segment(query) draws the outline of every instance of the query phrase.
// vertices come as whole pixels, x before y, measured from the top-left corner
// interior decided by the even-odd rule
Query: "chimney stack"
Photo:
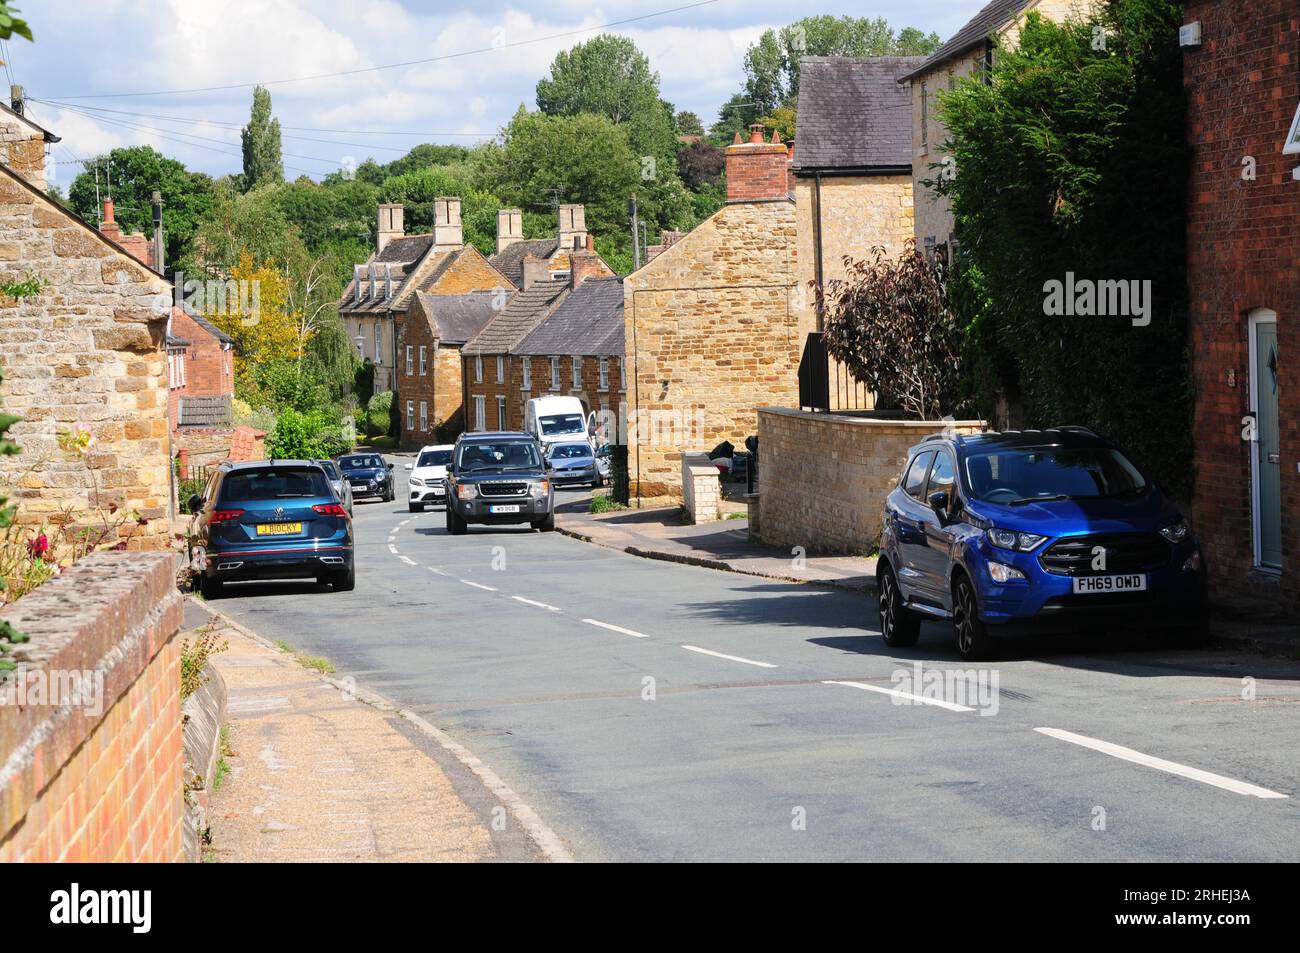
[[[444,251],[458,249],[464,245],[461,215],[461,199],[457,197],[436,197],[434,203],[434,245],[436,249]]]
[[[402,204],[381,204],[378,208],[378,223],[376,241],[376,252],[382,252],[391,239],[403,237],[404,233],[404,208]]]
[[[114,241],[120,243],[122,233],[120,227],[115,220],[115,207],[112,199],[106,199],[103,203],[102,219],[99,229],[103,235]]]
[[[583,250],[570,253],[570,288],[578,288],[587,278],[607,276],[608,272],[600,257],[591,251]]]
[[[99,227],[101,234],[118,245],[131,256],[147,266],[153,267],[153,244],[141,233],[124,234],[115,219],[115,210],[113,201],[109,199],[103,202],[103,219]]]
[[[503,208],[498,211],[497,220],[497,237],[496,250],[498,254],[513,243],[523,240],[522,219],[522,211],[517,208]]]
[[[727,186],[727,200],[729,204],[751,202],[789,200],[791,195],[789,166],[791,159],[790,151],[780,141],[779,134],[774,132],[770,143],[763,140],[763,124],[757,123],[750,126],[750,137],[748,142],[737,141],[725,150]]]
[[[522,261],[522,290],[527,290],[536,282],[549,279],[549,265],[547,261],[530,254],[524,257]]]
[[[565,204],[558,207],[558,247],[563,250],[581,249],[586,247],[588,235],[585,224],[585,207],[581,204]]]

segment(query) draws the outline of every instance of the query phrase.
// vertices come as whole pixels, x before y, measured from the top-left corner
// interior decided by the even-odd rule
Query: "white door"
[[[1256,439],[1252,449],[1252,492],[1255,565],[1263,569],[1280,570],[1282,562],[1280,429],[1279,424],[1279,360],[1276,313],[1267,309],[1256,309],[1249,317],[1250,349],[1250,407],[1255,420]]]

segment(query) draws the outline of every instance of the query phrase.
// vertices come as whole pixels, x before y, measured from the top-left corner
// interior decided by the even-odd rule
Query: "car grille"
[[[529,486],[525,483],[483,483],[478,486],[481,496],[511,498],[525,496]]]
[[[1157,534],[1097,534],[1064,539],[1052,544],[1040,557],[1040,563],[1047,572],[1070,576],[1085,576],[1147,571],[1166,565],[1170,557],[1170,545]],[[1105,569],[1092,569],[1095,547],[1105,547]]]

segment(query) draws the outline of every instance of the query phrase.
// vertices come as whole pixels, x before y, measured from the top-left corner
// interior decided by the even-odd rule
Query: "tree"
[[[969,387],[987,413],[999,395],[1022,407],[1025,425],[1084,424],[1125,445],[1149,472],[1177,494],[1190,488],[1190,381],[1186,355],[1185,200],[1189,159],[1183,125],[1182,61],[1176,39],[1183,5],[1169,0],[1113,0],[1090,21],[1056,24],[1031,11],[1025,20],[1017,48],[999,49],[988,81],[967,81],[939,95],[939,113],[951,136],[944,150],[953,157],[955,176],[936,176],[938,189],[951,198],[964,260],[959,301],[971,344]],[[1085,281],[1150,281],[1149,324],[1135,324],[1129,316],[1071,317],[1046,314],[1047,282],[1064,280],[1068,272]]]
[[[244,251],[230,273],[230,280],[242,285],[233,301],[228,290],[224,299],[216,299],[205,290],[202,311],[210,321],[234,340],[237,357],[237,374],[249,365],[268,364],[281,359],[299,360],[311,330],[303,326],[303,316],[295,310],[288,275],[272,258],[258,264],[251,253]]]
[[[245,191],[251,191],[264,184],[284,182],[282,157],[280,125],[278,119],[273,119],[270,92],[261,86],[257,86],[254,90],[250,121],[241,131],[243,159],[243,183]]]
[[[417,169],[386,179],[378,191],[380,202],[401,202],[406,208],[406,228],[412,232],[432,232],[434,199],[441,196],[458,196],[462,202],[462,229],[465,240],[487,256],[495,252],[497,211],[505,204],[494,194],[471,184],[472,171],[464,164],[460,166],[433,166]]]
[[[676,114],[675,121],[678,134],[686,136],[704,136],[704,130],[701,120],[696,113],[689,111],[681,111]]]
[[[615,124],[628,123],[638,111],[648,108],[659,99],[659,75],[652,71],[647,58],[629,38],[607,34],[602,34],[557,55],[551,65],[550,76],[539,81],[536,88],[537,105],[542,112],[554,116],[573,116],[582,113],[592,113],[606,117]]]
[[[34,41],[29,25],[23,20],[15,15],[20,11],[4,2],[0,2],[0,39],[8,40],[16,35],[24,38],[30,41]]]
[[[825,312],[825,338],[828,351],[885,404],[893,402],[919,419],[934,419],[963,410],[960,389],[962,350],[962,332],[950,301],[947,268],[917,252],[913,242],[895,262],[886,258],[884,247],[876,246],[867,260],[845,259],[847,277],[828,282],[824,291],[817,289],[817,306]]]
[[[115,217],[125,232],[141,232],[152,236],[152,193],[157,190],[161,195],[166,264],[170,267],[178,266],[188,255],[200,220],[208,214],[216,200],[216,186],[207,174],[188,171],[182,163],[162,155],[148,145],[114,149],[91,161],[92,168],[77,174],[69,189],[68,200],[71,210],[87,221],[98,222],[102,211],[98,203],[111,195],[115,204]]]
[[[693,191],[698,191],[706,186],[718,184],[725,172],[725,156],[724,151],[706,140],[699,140],[686,146],[679,151],[677,158],[678,174],[685,185]]]

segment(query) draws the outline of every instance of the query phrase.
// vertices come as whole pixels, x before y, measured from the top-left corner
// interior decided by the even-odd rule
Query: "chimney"
[[[774,132],[771,143],[764,142],[762,123],[754,123],[750,128],[749,142],[735,142],[725,150],[727,186],[727,200],[728,204],[767,201],[790,200],[789,150],[780,142],[779,134]]]
[[[581,249],[586,247],[588,235],[585,224],[585,207],[581,204],[568,204],[558,206],[558,229],[557,233],[559,248],[566,250]]]
[[[103,203],[103,212],[99,230],[107,237],[115,242],[121,242],[121,230],[115,219],[115,211],[114,202],[110,199],[106,199]]]
[[[532,255],[526,255],[522,261],[522,290],[528,290],[535,282],[549,279],[549,262]]]
[[[461,216],[461,199],[457,197],[436,197],[434,203],[435,220],[434,225],[434,246],[439,250],[452,250],[461,248],[464,243]]]
[[[110,199],[103,202],[103,219],[99,227],[100,233],[120,246],[134,258],[147,266],[153,267],[153,245],[142,233],[123,234],[120,226],[115,220],[114,202]]]
[[[382,252],[386,245],[394,238],[402,237],[404,233],[404,208],[402,204],[381,204],[378,208],[378,223],[376,239],[376,252]]]
[[[600,257],[591,251],[584,250],[570,253],[570,288],[576,288],[589,278],[606,276],[609,272]]]
[[[512,244],[523,239],[522,226],[522,211],[517,208],[503,208],[498,211],[497,220],[497,238],[496,251],[499,253]]]

